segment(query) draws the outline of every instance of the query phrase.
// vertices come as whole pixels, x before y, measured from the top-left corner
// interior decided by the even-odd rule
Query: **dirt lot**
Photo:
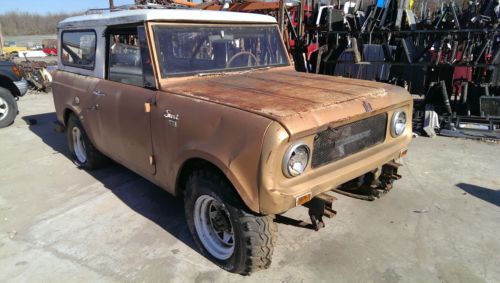
[[[401,172],[404,177],[389,194],[372,203],[340,196],[334,205],[339,214],[336,218],[327,220],[327,227],[319,232],[297,226],[295,219],[308,221],[306,208],[296,208],[278,220],[279,237],[271,269],[246,277],[230,274],[213,265],[195,250],[185,222],[180,202],[128,170],[116,165],[92,173],[77,169],[67,157],[65,135],[53,133],[51,123],[55,118],[51,94],[30,94],[19,101],[20,114],[14,125],[0,131],[0,281],[59,282],[91,281],[120,282],[126,281],[197,282],[245,281],[272,282],[500,282],[500,145],[473,141],[444,138],[416,138]],[[37,125],[28,126],[24,119],[37,119]]]

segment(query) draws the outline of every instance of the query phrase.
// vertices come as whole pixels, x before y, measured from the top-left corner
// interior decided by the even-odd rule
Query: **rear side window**
[[[96,42],[96,35],[95,31],[91,30],[86,30],[84,31],[65,31],[62,33],[61,46],[62,51],[61,54],[61,62],[65,65],[87,69],[94,69],[95,64]]]

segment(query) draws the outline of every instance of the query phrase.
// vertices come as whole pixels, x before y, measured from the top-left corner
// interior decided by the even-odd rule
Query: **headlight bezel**
[[[406,132],[407,125],[408,119],[406,112],[404,110],[400,110],[394,112],[391,119],[391,130],[390,128],[391,136],[394,138],[400,137],[402,135]],[[401,117],[401,115],[404,115],[404,125],[403,129],[399,134],[397,131],[397,123],[398,121]]]
[[[306,171],[307,167],[309,164],[311,156],[311,152],[310,148],[306,143],[302,142],[298,142],[293,144],[288,148],[283,157],[282,166],[282,171],[285,176],[289,178],[291,178],[296,177],[301,175]],[[307,155],[307,159],[304,166],[304,170],[298,174],[295,174],[289,170],[289,166],[288,166],[294,152],[295,152],[302,147],[305,149]]]

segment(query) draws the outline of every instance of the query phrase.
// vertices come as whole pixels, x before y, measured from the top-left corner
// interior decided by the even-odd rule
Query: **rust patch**
[[[291,135],[355,116],[373,112],[411,100],[411,98],[404,89],[387,84],[296,72],[293,68],[286,67],[261,71],[238,73],[229,73],[223,76],[207,77],[193,79],[192,77],[173,79],[162,85],[162,89],[176,94],[213,102],[250,112],[275,120],[284,126]]]

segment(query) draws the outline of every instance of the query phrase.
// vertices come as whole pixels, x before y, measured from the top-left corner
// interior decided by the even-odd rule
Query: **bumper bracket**
[[[337,213],[332,207],[332,202],[338,199],[333,196],[329,195],[324,193],[315,197],[310,201],[302,205],[309,208],[309,215],[314,229],[317,231],[320,229],[325,227],[325,224],[323,220],[323,216],[330,218],[334,217]]]

